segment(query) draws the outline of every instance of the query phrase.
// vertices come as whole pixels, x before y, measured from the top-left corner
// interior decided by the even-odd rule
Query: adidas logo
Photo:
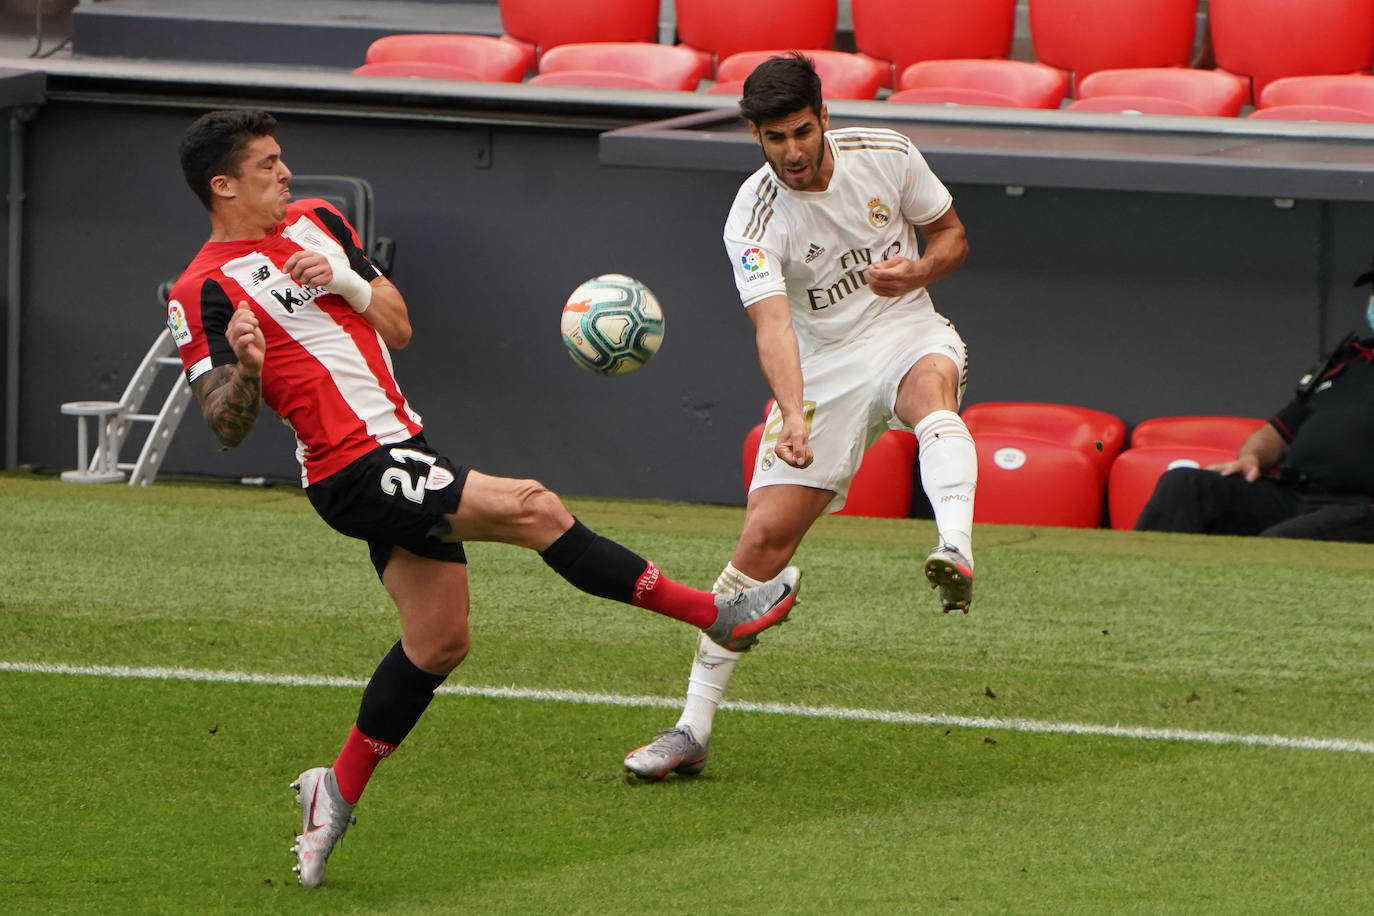
[[[811,263],[822,254],[823,254],[825,249],[813,243],[809,247],[809,249],[804,259],[806,263]]]

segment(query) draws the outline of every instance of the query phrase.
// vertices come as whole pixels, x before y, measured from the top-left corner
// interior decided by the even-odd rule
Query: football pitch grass
[[[528,552],[500,545],[470,544],[473,650],[398,753],[380,767],[318,891],[295,887],[288,850],[301,823],[288,785],[302,768],[330,763],[355,714],[361,684],[397,635],[394,613],[359,544],[328,531],[297,489],[161,482],[149,489],[70,485],[42,475],[0,475],[0,866],[0,907],[7,913],[1000,913],[1365,913],[1374,897],[1369,818],[1374,791],[1374,546],[980,525],[974,534],[978,574],[973,613],[945,615],[919,575],[931,522],[824,518],[797,557],[805,572],[801,600],[787,625],[768,633],[738,667],[703,776],[638,785],[623,778],[621,756],[676,720],[694,635],[685,625],[578,594]],[[579,518],[658,562],[671,577],[706,587],[730,553],[743,511],[728,507],[569,499]]]

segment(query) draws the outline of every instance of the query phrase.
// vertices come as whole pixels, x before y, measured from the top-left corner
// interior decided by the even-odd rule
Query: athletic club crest
[[[889,208],[878,198],[873,198],[867,203],[868,212],[867,214],[870,224],[879,229],[886,228],[890,222],[891,216]]]

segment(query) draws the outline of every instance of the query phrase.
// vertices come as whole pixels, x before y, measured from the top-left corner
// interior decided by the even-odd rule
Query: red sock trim
[[[355,723],[333,767],[340,793],[349,804],[356,804],[378,764],[395,750],[397,746],[371,738],[360,732]]]
[[[656,565],[650,562],[635,584],[631,604],[690,624],[699,628],[707,627],[715,622],[717,615],[714,595],[694,589],[676,582],[663,575]]]

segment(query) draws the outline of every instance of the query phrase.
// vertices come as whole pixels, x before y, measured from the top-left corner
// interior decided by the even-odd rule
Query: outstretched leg
[[[706,632],[714,641],[735,651],[748,650],[761,631],[784,620],[794,603],[800,571],[781,568],[759,587],[728,595],[715,595],[685,586],[665,576],[659,568],[622,545],[596,534],[572,517],[556,495],[535,481],[500,478],[470,472],[456,513],[450,516],[451,537],[460,540],[493,540],[538,550],[546,563],[574,586],[591,594],[640,607],[692,624]]]

